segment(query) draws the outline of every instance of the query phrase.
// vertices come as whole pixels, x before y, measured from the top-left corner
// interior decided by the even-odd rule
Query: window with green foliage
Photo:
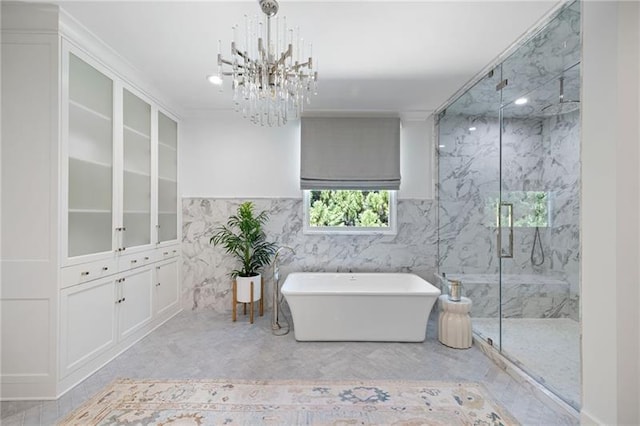
[[[305,206],[307,222],[305,229],[308,232],[368,233],[395,233],[394,219],[395,209],[395,191],[380,190],[376,191],[356,190],[312,190],[305,192]]]
[[[513,205],[513,227],[549,227],[549,193],[542,191],[507,191],[502,194],[502,203],[509,203]],[[492,197],[487,200],[489,204],[487,211],[493,212],[493,217],[487,221],[493,226],[498,226],[498,214],[499,197]],[[503,224],[507,224],[509,219],[506,215],[507,210],[503,209],[501,219]]]

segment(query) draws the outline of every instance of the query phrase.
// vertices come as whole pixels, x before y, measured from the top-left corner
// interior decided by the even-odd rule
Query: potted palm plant
[[[263,211],[256,215],[254,211],[254,206],[252,202],[244,202],[238,208],[237,213],[229,217],[227,224],[216,228],[216,233],[210,238],[210,243],[216,246],[221,245],[227,253],[233,255],[239,263],[239,268],[231,271],[230,276],[236,280],[237,290],[237,302],[246,303],[261,300],[261,277],[260,272],[263,267],[269,263],[277,248],[276,244],[267,241],[263,228],[268,219],[267,212]],[[250,282],[254,282],[254,289],[253,300],[251,300]]]

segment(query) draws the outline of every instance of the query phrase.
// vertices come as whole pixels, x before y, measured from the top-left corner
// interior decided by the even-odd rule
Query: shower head
[[[580,101],[576,100],[564,100],[564,76],[559,78],[560,86],[559,102],[554,104],[547,105],[541,109],[542,116],[551,116],[560,115],[572,112],[578,110],[580,107]]]
[[[556,104],[552,104],[544,107],[541,111],[544,116],[549,116],[560,115],[572,112],[578,110],[580,107],[580,101],[570,100],[572,101],[561,101]]]

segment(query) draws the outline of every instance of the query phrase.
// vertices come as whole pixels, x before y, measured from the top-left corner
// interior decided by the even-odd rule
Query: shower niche
[[[580,2],[564,6],[544,25],[518,44],[506,58],[480,77],[474,84],[437,112],[439,271],[449,278],[462,280],[465,295],[473,301],[472,322],[475,336],[491,343],[495,348],[570,405],[577,409],[580,401],[579,305],[580,115]]]

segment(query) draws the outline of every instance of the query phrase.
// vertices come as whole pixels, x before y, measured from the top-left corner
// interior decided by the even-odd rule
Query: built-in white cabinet
[[[123,89],[123,160],[122,181],[123,197],[122,220],[122,248],[128,248],[151,244],[152,210],[152,124],[151,120],[152,114],[151,105],[135,95],[127,89]]]
[[[138,73],[99,40],[76,24],[57,5],[23,2],[1,2],[2,82],[2,188],[1,195],[2,245],[2,289],[0,293],[1,329],[0,395],[4,399],[48,399],[58,397],[168,319],[180,311],[180,219],[178,179],[178,120]]]
[[[153,289],[154,274],[152,268],[142,268],[123,275],[116,280],[116,290],[115,305],[117,310],[118,324],[118,337],[121,341],[134,334],[146,324],[150,322],[152,317]]]
[[[158,204],[159,208],[158,215],[158,243],[177,239],[177,227],[178,223],[177,198],[177,123],[173,120],[159,111],[158,116],[158,188],[159,200]]]
[[[66,184],[67,190],[66,233],[67,253],[65,264],[70,265],[87,262],[119,254],[133,248],[151,248],[162,243],[178,242],[178,183],[177,168],[178,128],[177,121],[161,110],[142,94],[120,81],[91,57],[76,50],[70,45],[63,42],[63,78],[69,90],[63,92],[63,121],[69,123],[63,130],[68,136],[62,140],[66,143]]]
[[[174,259],[160,264],[155,268],[157,273],[155,287],[155,311],[157,315],[161,315],[174,308],[179,304],[179,289],[178,285],[179,275],[178,259]]]
[[[62,95],[67,97],[67,126],[62,130],[67,133],[66,143],[68,155],[66,163],[68,200],[67,216],[68,230],[67,244],[68,248],[67,257],[72,257],[112,251],[113,193],[114,159],[114,114],[113,99],[114,83],[111,79],[72,53],[65,52],[64,60],[68,70],[68,91]]]
[[[60,294],[61,327],[60,346],[60,366],[61,376],[65,376],[85,364],[116,343],[116,312],[114,300],[116,292],[114,277],[95,280],[84,284],[63,289]]]

